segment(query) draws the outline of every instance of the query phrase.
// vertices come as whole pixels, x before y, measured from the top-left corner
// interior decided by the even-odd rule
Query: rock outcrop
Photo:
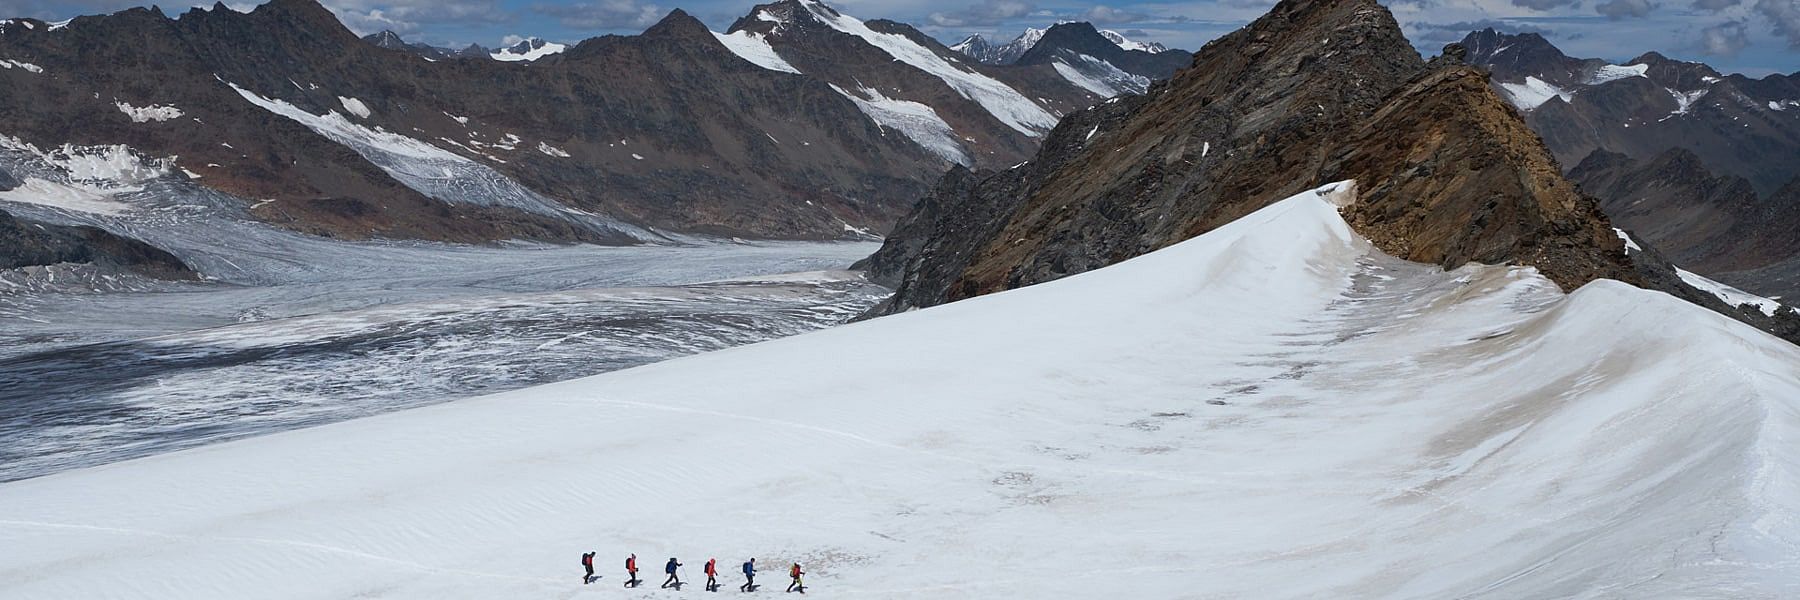
[[[0,271],[35,266],[43,266],[67,263],[90,264],[109,269],[123,270],[158,279],[181,280],[195,279],[197,275],[181,260],[167,252],[143,242],[116,235],[94,227],[56,225],[18,219],[8,212],[0,211]]]
[[[1356,180],[1356,200],[1344,212],[1353,227],[1390,254],[1451,268],[1469,262],[1529,264],[1569,291],[1601,277],[1669,292],[1776,333],[1792,334],[1787,325],[1731,307],[1683,282],[1666,261],[1632,259],[1596,201],[1569,181],[1546,144],[1491,86],[1487,71],[1460,63],[1476,49],[1455,47],[1428,63],[1413,51],[1389,12],[1371,0],[1284,0],[1255,23],[1211,43],[1195,55],[1195,64],[1143,97],[1121,99],[1066,117],[1032,162],[1010,170],[950,173],[863,268],[899,292],[871,315],[888,314],[1057,279],[1118,262],[1191,238],[1295,193],[1338,180]]]

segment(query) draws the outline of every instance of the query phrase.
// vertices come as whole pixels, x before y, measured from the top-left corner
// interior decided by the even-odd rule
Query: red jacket
[[[634,573],[638,570],[636,564],[635,557],[629,557],[626,562],[626,568],[629,572]]]
[[[705,574],[709,576],[716,576],[716,559],[710,559],[705,566]]]
[[[800,566],[796,564],[791,568],[790,573],[790,577],[799,578],[803,573],[801,570]]]

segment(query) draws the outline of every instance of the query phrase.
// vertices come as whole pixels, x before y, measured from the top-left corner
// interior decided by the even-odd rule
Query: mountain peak
[[[705,38],[710,40],[712,36],[710,31],[703,22],[681,9],[677,8],[672,10],[663,18],[642,33],[642,37],[648,38],[693,39]]]

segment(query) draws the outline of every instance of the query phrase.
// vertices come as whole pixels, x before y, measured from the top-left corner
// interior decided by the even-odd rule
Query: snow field
[[[897,131],[930,152],[948,161],[967,166],[972,164],[972,159],[961,143],[955,130],[936,113],[929,105],[895,98],[888,98],[873,88],[861,88],[858,95],[851,93],[832,83],[832,88],[853,102],[878,125]]]
[[[1125,598],[1510,598],[1599,597],[1776,598],[1799,594],[1800,349],[1662,294],[1601,280],[1565,296],[1532,269],[1476,266],[1448,272],[1383,256],[1352,232],[1327,198],[1303,193],[1198,238],[1122,264],[1055,282],[830,330],[573,381],[0,485],[0,598],[382,597],[386,598],[671,597],[655,589],[620,591],[618,562],[635,551],[654,580],[661,558],[680,556],[692,581],[708,556],[732,567],[753,556],[765,567],[765,592],[777,592],[789,561],[806,564],[813,596],[905,598],[1068,597],[1076,580]],[[583,589],[577,557],[596,549],[604,580]]]
[[[798,74],[802,73],[781,57],[761,34],[748,31],[741,31],[728,34],[712,33],[728,50],[751,63],[768,70]]]

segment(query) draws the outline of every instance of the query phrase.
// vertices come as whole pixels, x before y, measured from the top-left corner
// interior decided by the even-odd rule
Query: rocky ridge
[[[1389,11],[1371,0],[1284,0],[1256,22],[1209,44],[1195,55],[1194,65],[1145,95],[1104,104],[1065,119],[1032,162],[1006,172],[952,172],[899,227],[883,249],[862,264],[874,278],[899,288],[896,296],[870,314],[888,314],[1039,283],[1113,264],[1194,237],[1285,197],[1335,181],[1356,180],[1356,200],[1344,211],[1349,222],[1383,250],[1403,258],[1452,268],[1471,261],[1531,265],[1568,291],[1601,277],[1697,294],[1681,282],[1650,281],[1630,257],[1597,203],[1565,178],[1553,154],[1490,84],[1486,71],[1462,64],[1460,46],[1427,64],[1412,50]]]

